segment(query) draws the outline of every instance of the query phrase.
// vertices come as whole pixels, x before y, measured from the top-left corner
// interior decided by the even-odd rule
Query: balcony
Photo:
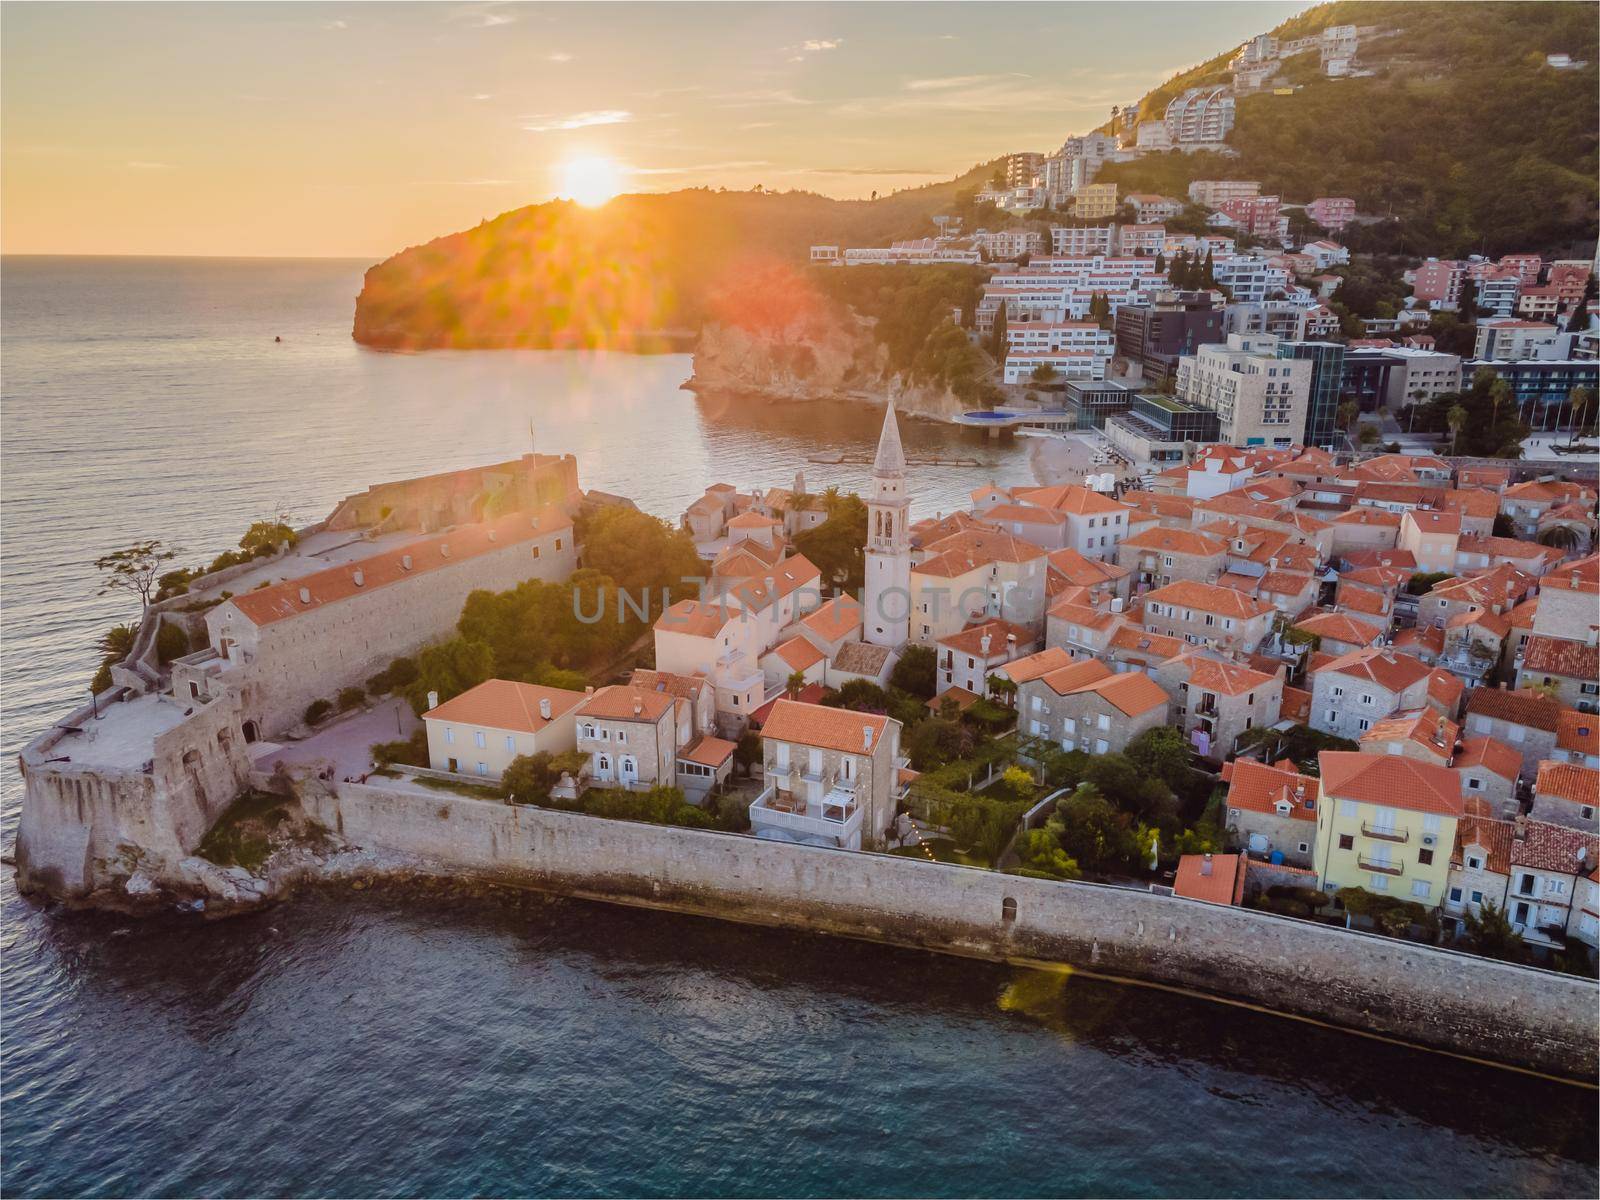
[[[1377,860],[1358,855],[1358,864],[1362,870],[1393,876],[1401,876],[1404,872],[1404,865],[1384,860]]]
[[[837,784],[814,803],[793,792],[770,786],[751,803],[749,813],[753,832],[760,836],[766,831],[776,831],[790,836],[783,839],[855,848],[859,848],[862,813],[854,785]]]
[[[1390,827],[1377,826],[1362,822],[1361,831],[1364,836],[1383,841],[1394,843],[1406,843],[1409,839],[1409,830]]]

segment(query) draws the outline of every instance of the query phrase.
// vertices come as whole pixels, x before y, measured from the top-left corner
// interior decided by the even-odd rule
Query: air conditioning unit
[[[1421,842],[1423,846],[1430,847],[1435,846],[1437,839],[1436,835],[1426,834],[1421,837]]]

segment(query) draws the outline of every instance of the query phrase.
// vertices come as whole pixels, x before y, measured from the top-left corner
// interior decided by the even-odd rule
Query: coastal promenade
[[[1595,1022],[1597,985],[1590,980],[1246,909],[1198,903],[1138,890],[1027,878],[907,858],[788,844],[722,833],[609,820],[573,813],[373,786],[307,781],[300,785],[302,806],[351,846],[372,852],[396,871],[471,877],[585,898],[842,936],[1016,964],[1057,965],[1197,991],[1357,1031],[1573,1079],[1593,1080],[1597,1065]]]

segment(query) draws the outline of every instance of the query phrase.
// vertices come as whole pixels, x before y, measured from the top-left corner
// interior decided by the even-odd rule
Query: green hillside
[[[1105,167],[1099,177],[1131,191],[1151,190],[1182,196],[1190,179],[1222,177],[1260,179],[1265,191],[1299,203],[1320,195],[1352,195],[1363,214],[1393,216],[1394,222],[1354,232],[1355,247],[1420,255],[1498,254],[1519,250],[1592,255],[1596,237],[1600,56],[1594,5],[1573,3],[1399,3],[1382,0],[1343,0],[1301,13],[1272,31],[1283,40],[1314,34],[1330,24],[1376,25],[1395,34],[1362,42],[1360,62],[1379,71],[1372,78],[1328,79],[1318,73],[1314,54],[1290,61],[1289,79],[1304,86],[1292,96],[1257,94],[1239,100],[1230,156],[1171,153]],[[1228,53],[1169,80],[1141,101],[1141,116],[1154,118],[1183,88],[1225,80]],[[1580,70],[1558,71],[1545,65],[1547,53],[1566,53],[1589,64]]]
[[[811,193],[694,189],[664,194],[622,196],[595,210],[560,201],[517,209],[467,230],[400,252],[368,271],[356,308],[353,337],[363,344],[391,348],[541,347],[658,349],[676,345],[698,328],[714,299],[749,274],[803,265],[810,244],[873,245],[933,234],[932,215],[959,210],[958,194],[970,193],[991,175],[995,164],[989,162],[952,181],[901,191],[870,201],[839,201]]]

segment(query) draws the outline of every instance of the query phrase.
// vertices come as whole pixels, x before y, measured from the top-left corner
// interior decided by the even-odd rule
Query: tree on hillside
[[[990,348],[992,356],[997,362],[1003,361],[1007,354],[1008,343],[1007,332],[1008,319],[1006,305],[1002,302],[996,310]]]
[[[98,594],[103,595],[120,590],[139,597],[142,610],[149,607],[151,594],[157,584],[164,565],[177,557],[182,552],[180,548],[167,546],[158,539],[147,539],[120,550],[101,556],[94,564],[104,577]]]
[[[1452,455],[1457,454],[1460,432],[1465,427],[1469,415],[1465,407],[1457,403],[1449,409],[1447,416],[1447,422],[1452,435]]]
[[[493,652],[487,644],[458,636],[423,651],[418,657],[418,677],[406,690],[406,697],[416,713],[421,714],[430,708],[430,693],[436,693],[436,701],[441,703],[493,677],[495,666]]]
[[[1477,304],[1477,283],[1470,276],[1463,281],[1459,295],[1457,310],[1463,322],[1470,324],[1481,314]]]
[[[822,584],[854,593],[864,586],[864,561],[863,550],[867,537],[868,516],[866,506],[857,494],[831,492],[823,497],[829,515],[822,524],[799,533],[795,538],[795,548],[819,569]]]
[[[1034,384],[1044,386],[1054,382],[1058,377],[1059,373],[1055,367],[1048,363],[1041,363],[1034,368],[1031,377]]]
[[[909,644],[904,649],[891,674],[890,686],[926,700],[935,694],[937,682],[936,655],[932,646]]]

